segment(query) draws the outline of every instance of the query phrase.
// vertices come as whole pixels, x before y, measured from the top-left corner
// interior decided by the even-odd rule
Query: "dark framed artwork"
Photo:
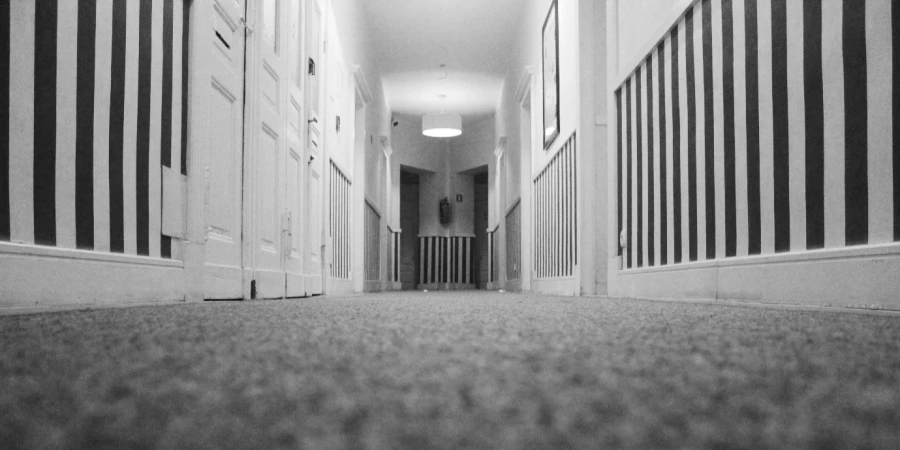
[[[545,150],[551,145],[560,132],[559,101],[560,96],[559,73],[559,37],[557,0],[553,0],[542,30],[542,69],[543,91],[543,141]]]

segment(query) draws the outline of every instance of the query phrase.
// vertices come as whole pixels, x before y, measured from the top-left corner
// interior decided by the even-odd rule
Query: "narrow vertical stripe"
[[[747,168],[748,246],[748,254],[756,255],[761,253],[761,241],[760,182],[760,168],[759,85],[758,23],[757,4],[756,0],[744,0],[745,20],[746,107],[746,126]]]
[[[804,1],[803,6],[803,42],[805,106],[805,132],[806,146],[805,150],[806,194],[806,249],[824,248],[825,236],[824,190],[824,109],[822,63],[822,4],[818,1]]]
[[[646,60],[647,106],[647,128],[648,132],[647,147],[647,190],[648,194],[647,199],[648,214],[647,221],[648,258],[647,262],[648,266],[655,266],[655,207],[654,199],[656,186],[655,183],[654,140],[656,136],[654,129],[654,110],[653,105],[654,99],[652,53]]]
[[[787,66],[788,94],[788,119],[789,151],[788,155],[789,213],[790,235],[789,239],[791,251],[806,251],[806,172],[805,105],[803,24],[804,14],[802,1],[787,1],[786,7]]]
[[[845,229],[847,245],[858,245],[868,243],[868,147],[868,120],[866,34],[865,24],[866,0],[844,0],[843,19],[844,69],[845,150]]]
[[[637,172],[636,177],[637,189],[636,198],[637,202],[636,206],[637,220],[636,218],[637,232],[636,241],[637,245],[636,254],[636,265],[638,268],[643,267],[644,245],[643,232],[644,234],[644,199],[645,187],[643,176],[645,169],[643,162],[643,154],[644,150],[643,139],[642,102],[642,67],[639,66],[635,75],[635,90],[636,124],[637,129],[636,138],[636,166]]]
[[[845,246],[845,213],[844,186],[845,168],[844,164],[845,146],[844,87],[843,67],[842,2],[822,2],[822,48],[823,70],[823,82],[824,176],[825,181],[823,194],[824,198],[825,248],[836,248]]]
[[[626,174],[627,178],[626,189],[627,209],[625,217],[625,221],[626,239],[627,243],[626,248],[626,268],[632,268],[633,252],[632,211],[632,203],[633,199],[632,192],[632,184],[633,180],[632,169],[632,98],[631,77],[626,82],[626,153],[627,165]]]
[[[667,138],[664,142],[666,149],[664,156],[667,175],[664,179],[663,187],[666,191],[663,201],[667,208],[668,213],[663,215],[667,238],[665,264],[674,264],[675,246],[675,218],[679,212],[674,208],[675,202],[675,187],[674,183],[675,165],[673,156],[674,134],[672,118],[677,100],[673,95],[673,89],[672,85],[677,69],[671,56],[672,36],[668,35],[663,42],[664,57],[660,60],[665,62],[665,71],[661,71],[665,86],[663,100],[665,100],[665,107],[661,110],[665,113],[664,128]]]
[[[891,32],[891,0],[868,0],[866,4],[866,30],[868,118],[867,125],[867,138],[868,146],[867,164],[872,169],[868,171],[869,212],[868,217],[868,244],[885,244],[893,241],[893,154],[900,150],[892,147],[893,143],[892,106],[892,96],[887,93],[892,91]]]
[[[76,153],[75,211],[76,215],[76,247],[83,249],[94,249],[94,160],[94,121],[96,28],[97,11],[96,0],[81,0],[78,4],[77,61],[78,61],[77,82]]]
[[[666,110],[667,106],[665,85],[666,75],[665,52],[665,40],[657,47],[658,75],[658,93],[659,104],[658,108],[659,120],[659,140],[660,206],[660,244],[660,265],[666,265],[668,261],[668,220],[669,216],[667,198],[668,193],[667,184],[667,154],[668,150],[667,141],[668,136],[666,128],[668,124]]]
[[[55,152],[54,159],[55,187],[54,191],[55,205],[55,247],[73,249],[77,246],[76,226],[77,222],[76,206],[77,178],[76,166],[78,157],[77,138],[78,98],[78,68],[82,65],[78,59],[78,2],[64,1],[58,3],[56,33],[58,37],[56,49],[56,69]]]
[[[623,172],[622,168],[624,163],[623,158],[623,126],[622,107],[621,88],[616,90],[615,97],[616,95],[617,129],[617,199],[619,203],[617,209],[617,223],[618,225],[616,239],[617,245],[617,255],[622,256],[622,247],[619,243],[619,238],[623,229],[623,206],[621,203],[623,192],[623,181],[622,176]]]
[[[687,124],[688,189],[688,209],[689,213],[687,217],[689,232],[689,261],[697,261],[697,237],[698,233],[697,216],[696,130],[696,109],[694,40],[693,7],[687,11],[685,19],[686,80],[687,114],[686,120]]]
[[[775,215],[774,210],[776,193],[774,186],[774,123],[773,119],[774,112],[773,77],[773,65],[772,0],[757,0],[757,8],[758,28],[757,32],[759,57],[758,72],[759,90],[759,111],[760,199],[761,223],[760,232],[761,254],[769,254],[775,252]]]
[[[171,140],[172,128],[172,107],[173,75],[172,71],[173,61],[173,56],[172,52],[174,36],[173,23],[173,0],[163,0],[162,71],[162,95],[160,157],[163,167],[172,167],[172,144]]]
[[[141,0],[139,22],[138,88],[137,133],[136,173],[136,200],[137,204],[136,231],[137,255],[149,255],[149,195],[150,129],[152,78],[152,20],[153,0]]]
[[[674,264],[682,262],[683,244],[682,221],[683,217],[682,204],[682,159],[681,144],[682,140],[681,129],[681,101],[680,86],[681,82],[680,75],[681,66],[679,56],[679,40],[678,25],[671,30],[671,54],[672,62],[671,67],[672,79],[671,83],[672,95],[672,154],[673,168],[672,172],[673,180],[673,221],[674,243],[673,250]]]
[[[784,252],[790,250],[790,186],[789,182],[790,164],[789,104],[788,79],[787,22],[787,13],[786,0],[772,0],[772,53],[773,119],[774,151],[773,155],[774,181],[774,190],[775,252]]]
[[[711,243],[714,247],[710,259],[719,258],[724,258],[726,249],[725,208],[726,197],[725,192],[726,181],[725,160],[725,129],[723,39],[723,21],[722,0],[712,0],[710,8],[711,20],[711,45],[712,87],[713,125],[713,198],[714,206],[713,211],[714,230]]]
[[[9,193],[10,173],[9,160],[10,138],[9,132],[10,122],[9,118],[10,104],[10,31],[11,9],[10,2],[0,2],[0,241],[8,241],[10,237],[10,200]]]
[[[56,112],[57,89],[56,85],[57,69],[57,25],[58,5],[57,0],[46,0],[36,4],[35,15],[34,106],[34,158],[33,162],[34,234],[35,244],[56,245],[56,201],[55,197],[56,181]]]
[[[160,247],[162,233],[161,229],[162,199],[162,167],[160,153],[161,146],[162,86],[164,77],[163,68],[163,43],[164,39],[163,26],[164,9],[161,4],[166,0],[152,0],[153,4],[151,20],[151,58],[150,67],[151,75],[149,128],[150,132],[148,162],[148,234],[149,257],[161,258]]]
[[[21,149],[9,153],[9,175],[8,184],[10,203],[10,241],[18,243],[34,244],[34,200],[32,191],[34,175],[34,77],[35,41],[35,2],[17,1],[6,3],[10,4],[10,62],[15,61],[9,68],[9,101],[10,105],[9,128],[9,145],[11,149]]]
[[[110,219],[110,251],[124,253],[124,126],[125,106],[127,11],[127,6],[125,2],[113,1],[113,12],[111,70],[109,145],[109,179],[110,205],[109,209]]]
[[[172,96],[173,86],[173,43],[174,39],[173,14],[174,0],[163,0],[163,23],[162,82],[161,117],[160,159],[162,166],[172,168],[172,146],[173,100]],[[160,255],[164,258],[172,258],[172,241],[170,237],[161,235],[160,240]]]
[[[892,1],[891,19],[892,27],[891,31],[892,37],[892,93],[893,155],[893,219],[894,241],[900,241],[900,5]]]
[[[705,221],[706,253],[706,259],[716,259],[716,219],[715,184],[715,131],[712,53],[712,25],[711,0],[703,0],[702,7],[702,43],[703,60],[704,112],[705,187],[706,211]]]
[[[737,215],[735,145],[734,59],[732,0],[722,0],[722,65],[723,75],[724,153],[725,237],[725,257],[731,257],[737,255]]]
[[[747,82],[746,59],[745,0],[732,0],[732,42],[734,78],[733,88],[734,100],[733,116],[735,156],[735,200],[736,256],[748,256],[748,223],[747,158],[747,131],[746,102]]]
[[[463,264],[462,279],[463,284],[468,284],[468,267],[469,263],[468,254],[468,238],[461,238],[462,248],[462,254],[461,263]]]

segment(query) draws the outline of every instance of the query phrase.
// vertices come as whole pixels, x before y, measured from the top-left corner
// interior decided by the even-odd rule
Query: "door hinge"
[[[241,17],[240,22],[242,26],[246,31],[247,36],[248,35],[252,34],[255,30],[254,26],[248,23],[246,19],[247,18],[242,18]]]

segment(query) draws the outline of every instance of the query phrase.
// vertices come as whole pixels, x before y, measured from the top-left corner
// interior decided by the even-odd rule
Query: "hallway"
[[[895,313],[856,312],[588,298],[571,298],[477,292],[439,293],[404,292],[280,301],[215,302],[0,316],[3,339],[0,354],[0,439],[4,448],[406,448],[700,448],[745,446],[755,448],[899,448],[900,324]]]

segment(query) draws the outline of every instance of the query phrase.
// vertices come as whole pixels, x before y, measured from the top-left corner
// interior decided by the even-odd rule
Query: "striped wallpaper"
[[[351,180],[332,158],[330,162],[329,193],[329,223],[332,246],[331,265],[331,278],[350,280],[352,267],[351,228],[351,208],[352,186]]]
[[[624,250],[620,247],[625,269],[732,257],[893,242],[900,239],[900,129],[895,132],[900,114],[900,7],[889,0],[702,0],[695,3],[616,91],[618,175],[618,229],[626,231]]]
[[[161,166],[169,167],[186,175],[187,72],[188,0],[45,0],[0,2],[0,216],[0,241],[170,258],[172,254],[171,239],[161,234]]]
[[[451,283],[467,285],[474,284],[473,256],[475,241],[474,237],[468,236],[420,236],[418,240],[419,250],[418,254],[420,259],[419,285]]]

